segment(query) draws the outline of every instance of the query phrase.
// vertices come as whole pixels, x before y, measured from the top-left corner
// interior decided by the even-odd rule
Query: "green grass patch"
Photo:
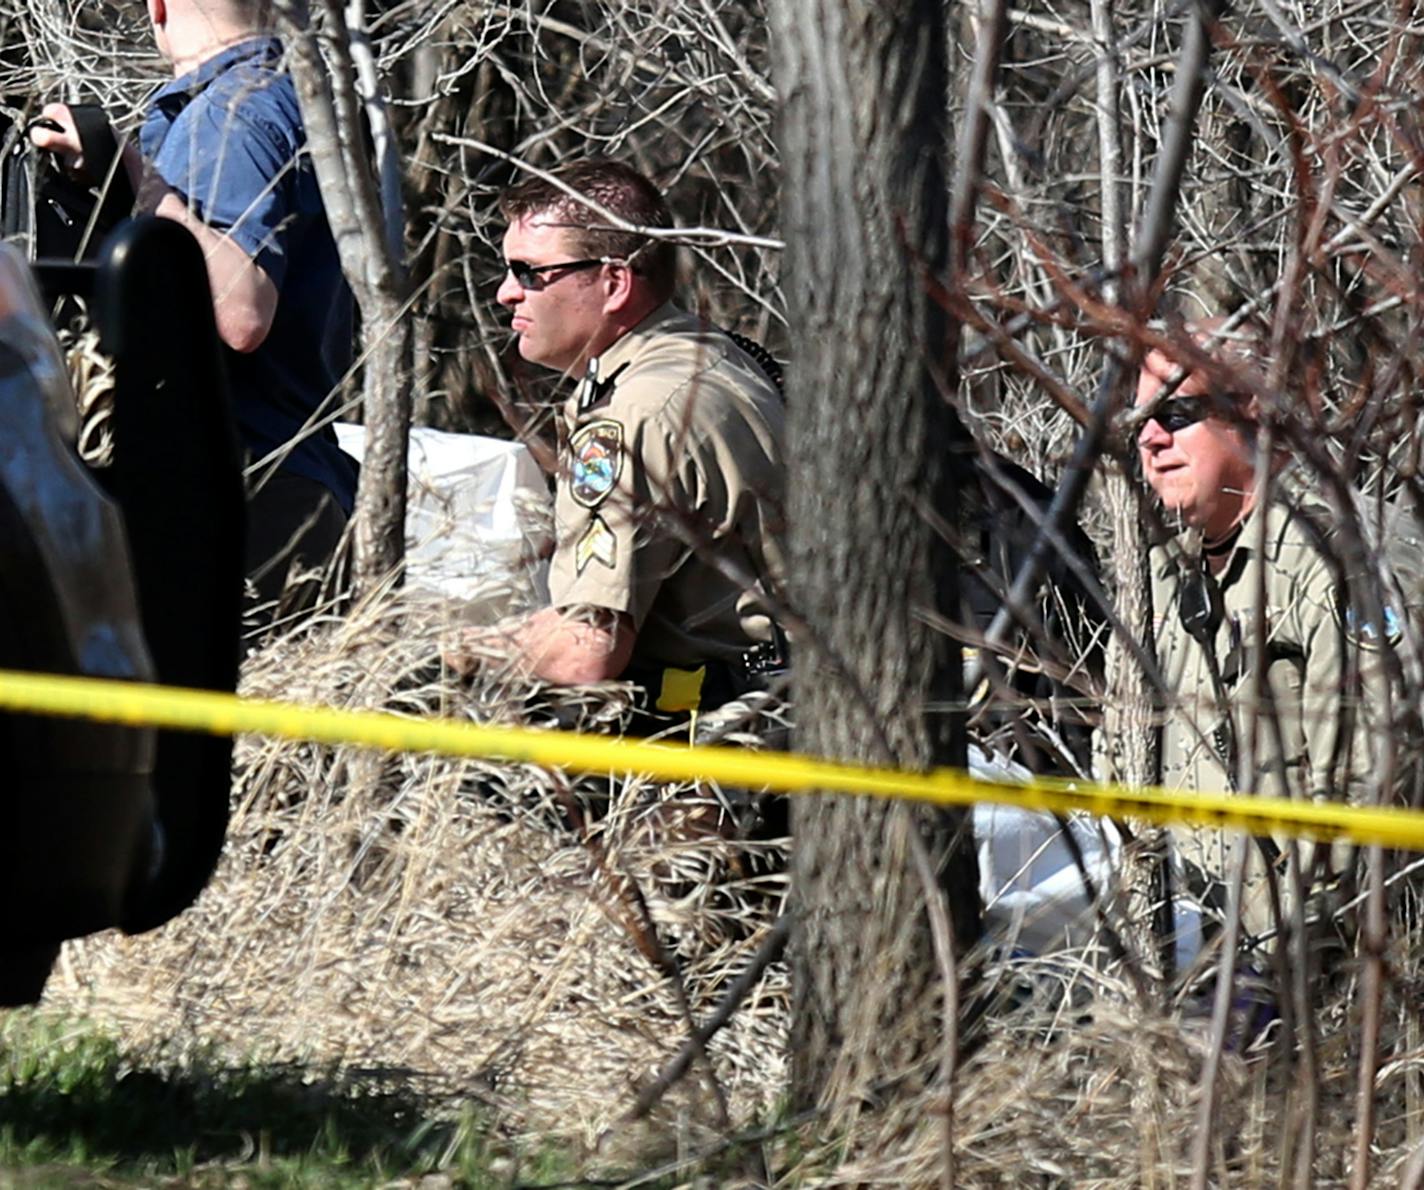
[[[434,1174],[429,1185],[500,1186],[568,1179],[574,1162],[556,1151],[522,1155],[494,1136],[487,1115],[473,1108],[441,1111],[392,1078],[256,1062],[238,1067],[204,1054],[155,1068],[129,1058],[118,1038],[93,1025],[29,1010],[0,1015],[0,1187],[142,1186],[363,1187],[413,1181]]]

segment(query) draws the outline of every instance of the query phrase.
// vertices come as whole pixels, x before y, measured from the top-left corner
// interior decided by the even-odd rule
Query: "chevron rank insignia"
[[[615,567],[617,554],[617,540],[611,529],[601,517],[595,515],[587,529],[576,545],[575,552],[576,572],[581,575],[589,562],[595,560],[611,569]]]
[[[576,431],[570,440],[570,493],[577,504],[590,509],[597,507],[616,487],[623,465],[623,427],[616,421],[604,419],[591,422]]]

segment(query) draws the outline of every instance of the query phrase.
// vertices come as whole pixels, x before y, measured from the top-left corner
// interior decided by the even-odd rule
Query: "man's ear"
[[[603,309],[605,314],[616,314],[627,310],[632,303],[637,290],[636,277],[631,267],[619,264],[605,266],[600,283],[604,288],[604,302]]]

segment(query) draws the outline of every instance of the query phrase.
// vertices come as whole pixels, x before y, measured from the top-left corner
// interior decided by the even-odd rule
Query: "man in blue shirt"
[[[125,146],[125,160],[141,209],[180,222],[192,233],[205,252],[219,335],[226,345],[238,429],[249,457],[248,573],[257,591],[251,609],[262,624],[272,621],[291,569],[320,567],[330,559],[353,507],[357,465],[337,447],[326,401],[352,364],[352,306],[309,156],[294,86],[282,66],[282,46],[271,33],[268,0],[146,0],[158,49],[173,66],[174,78],[151,98],[137,146]],[[82,148],[67,107],[53,104],[43,112],[64,130],[34,129],[34,143],[58,153],[75,172],[83,172]],[[308,582],[286,592],[287,605],[310,602],[316,586]]]

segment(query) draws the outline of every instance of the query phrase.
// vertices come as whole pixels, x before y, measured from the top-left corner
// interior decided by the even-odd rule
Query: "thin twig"
[[[940,1184],[943,1190],[953,1190],[956,1184],[955,1171],[954,1098],[958,1051],[960,993],[957,954],[952,920],[945,903],[945,895],[915,818],[912,814],[907,825],[912,859],[923,891],[935,957],[943,989],[943,1033],[939,1067],[936,1075],[935,1092],[940,1099],[943,1116],[942,1151]]]
[[[705,1054],[705,1046],[731,1019],[742,1002],[756,985],[765,969],[781,957],[790,935],[791,918],[783,914],[774,922],[749,962],[728,987],[723,997],[705,1021],[695,1029],[676,1054],[639,1094],[636,1101],[623,1118],[624,1123],[640,1120],[652,1110],[671,1087],[682,1078],[694,1060]]]

